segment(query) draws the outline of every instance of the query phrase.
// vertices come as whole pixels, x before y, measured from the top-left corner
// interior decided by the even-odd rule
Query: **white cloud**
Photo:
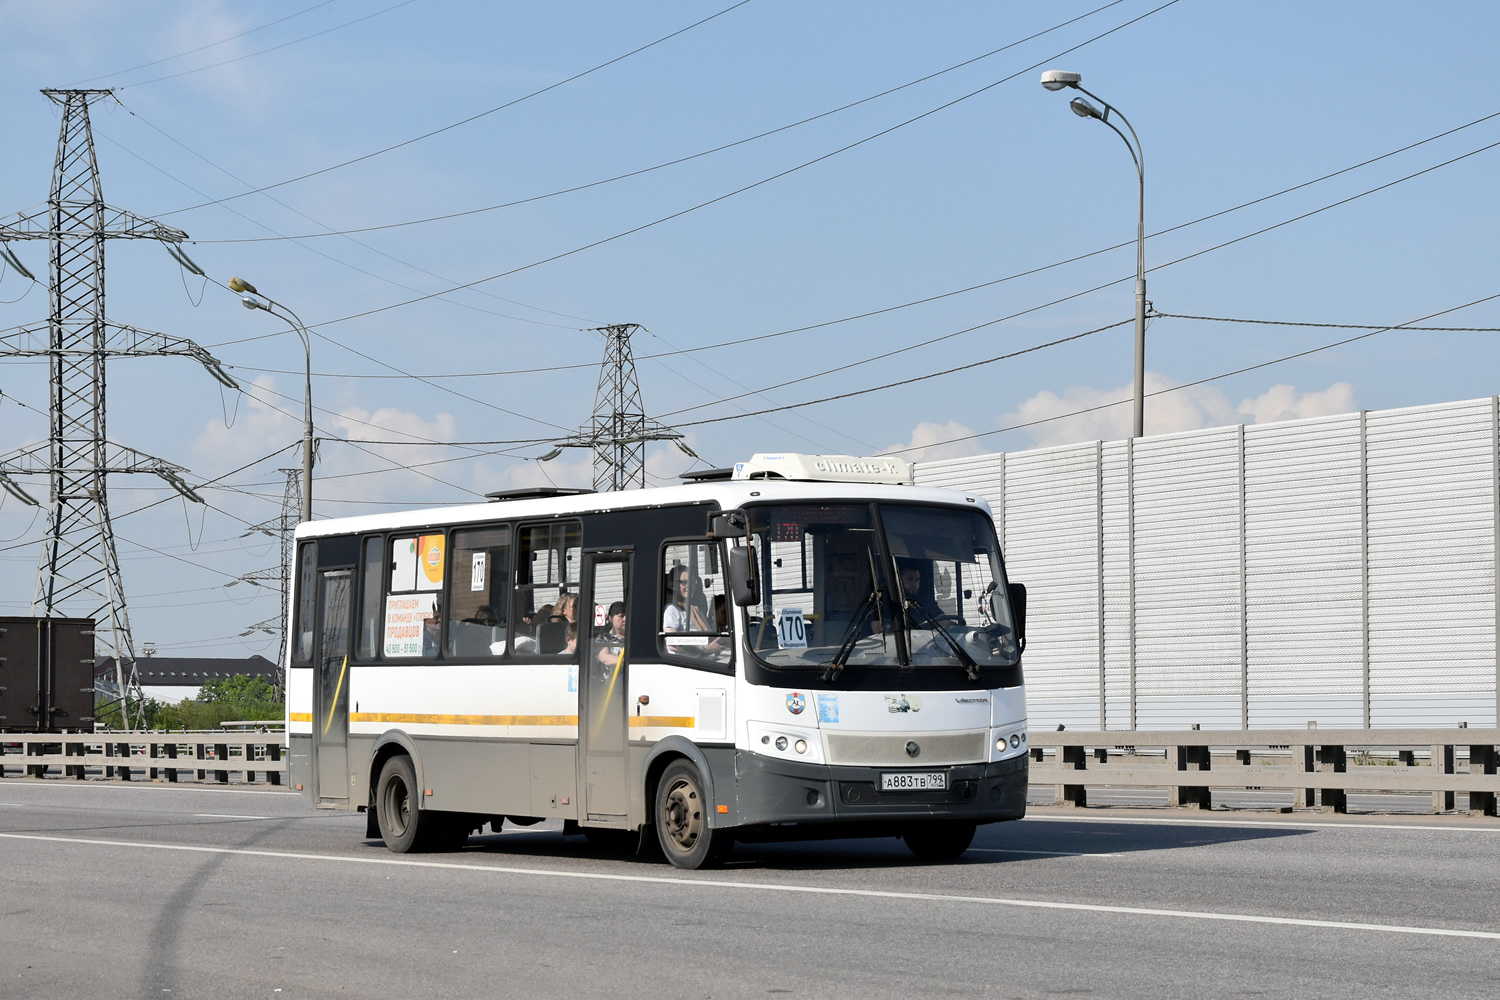
[[[1236,411],[1251,418],[1251,422],[1259,424],[1291,419],[1307,418],[1353,412],[1355,408],[1354,388],[1349,382],[1339,382],[1322,391],[1298,393],[1293,385],[1275,385],[1258,397],[1243,401]]]
[[[1002,419],[1005,425],[1021,424],[1061,417],[1026,428],[1038,445],[1043,447],[1096,439],[1110,440],[1129,437],[1133,424],[1132,386],[1113,388],[1070,387],[1060,395],[1047,390],[1028,399],[1014,412],[1006,413]],[[1145,408],[1145,430],[1148,436],[1239,422],[1235,410],[1219,390],[1210,386],[1197,386],[1146,400]],[[1171,387],[1174,383],[1159,373],[1147,372],[1145,386],[1147,394]]]
[[[971,437],[975,432],[970,428],[956,421],[945,423],[921,422],[913,429],[910,442],[890,446],[881,453],[900,451],[900,456],[912,462],[964,457],[983,453],[986,449],[978,440],[955,441],[951,439]]]
[[[297,404],[274,395],[276,385],[274,377],[263,374],[253,382],[239,402],[238,412],[230,411],[231,421],[227,427],[224,418],[217,416],[208,422],[194,444],[194,453],[211,460],[212,467],[234,468],[282,444],[288,444],[302,436],[302,422],[272,406],[289,409]]]
[[[1341,381],[1324,390],[1300,393],[1291,385],[1278,385],[1234,408],[1221,391],[1212,386],[1195,386],[1153,397],[1149,394],[1173,387],[1174,383],[1161,373],[1146,373],[1145,433],[1155,435],[1245,422],[1262,423],[1348,412],[1354,409],[1354,390],[1351,384]],[[1128,437],[1133,424],[1132,388],[1129,384],[1114,388],[1071,387],[1060,395],[1046,390],[1024,401],[1017,411],[1004,414],[1003,423],[1009,425],[1048,420],[1026,429],[1040,448],[1089,440],[1113,440]]]

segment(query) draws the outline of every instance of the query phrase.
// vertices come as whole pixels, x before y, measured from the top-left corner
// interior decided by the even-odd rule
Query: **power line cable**
[[[1180,0],[1169,0],[1149,11],[982,87],[880,131],[772,175],[670,214],[580,246],[491,275],[435,292],[308,325],[310,329],[330,326],[408,306],[519,273],[581,253],[666,223],[755,189],[832,158],[973,98],[1050,62],[1133,25],[1158,12],[1176,4]]]
[[[1263,362],[1144,394],[1149,398],[1205,384],[1311,355],[1383,334],[1395,330],[1415,330],[1424,329],[1415,325],[1427,320],[1499,299],[1500,292],[1415,319],[1406,323],[1383,327],[1361,335],[1344,339]],[[992,430],[899,449],[894,449],[880,453],[891,455],[923,450],[987,437],[1131,403],[1131,397]]]
[[[833,401],[845,399],[916,383],[964,371],[1046,349],[1132,323],[1134,319],[1128,319],[997,356],[898,381],[801,402],[781,405],[765,410],[686,422],[678,422],[673,425],[678,428],[708,425],[769,413],[782,412]]]
[[[358,24],[415,2],[415,0],[402,0],[396,4],[338,25],[256,51],[200,67],[164,75],[131,84],[122,85],[119,89],[130,87],[136,87],[190,75],[242,61],[297,44]]]
[[[1359,193],[1251,232],[1149,268],[1149,274],[1267,233],[1352,202],[1499,146],[1500,142],[1495,142]],[[1031,308],[905,347],[769,386],[759,391],[769,391],[837,373],[924,347],[1056,305],[1103,289],[1130,278],[1120,278]],[[660,415],[662,419],[741,398],[743,394]],[[693,426],[703,422],[679,423],[678,426]],[[730,416],[718,420],[736,419]]]
[[[318,256],[363,275],[411,292],[420,292],[418,288],[362,267],[318,248],[297,241],[298,246]],[[98,136],[162,175],[192,191],[202,194],[201,190],[149,160],[106,133],[96,130]],[[494,316],[537,325],[573,329],[567,325],[510,315],[456,299],[445,299],[450,304]],[[427,270],[351,237],[350,242],[404,266],[449,283],[451,279]],[[276,229],[247,215],[232,206],[226,206],[227,210],[248,222],[269,232],[276,233]],[[178,141],[141,117],[137,112],[120,102],[125,111],[174,142]],[[188,152],[233,178],[237,176],[183,144],[179,143]],[[269,194],[268,199],[294,213],[315,222],[319,221]],[[482,289],[474,290],[488,297],[536,309],[540,308],[511,300]]]
[[[194,243],[247,243],[289,239],[311,239],[329,236],[366,233],[446,221],[533,203],[609,184],[685,163],[785,132],[877,100],[987,59],[1097,14],[1125,0],[1112,0],[1103,6],[977,56],[880,92],[823,112],[753,135],[691,154],[598,180],[513,201],[413,220],[296,236],[208,240],[199,240]]]
[[[239,39],[301,16],[331,4],[337,0],[323,0],[311,6],[260,25],[191,49],[124,69],[101,75],[81,81],[73,86],[80,87],[86,84],[109,78],[116,77],[154,66],[203,51]]]
[[[498,106],[392,145],[308,173],[226,197],[170,211],[155,213],[153,217],[161,218],[219,204],[282,187],[336,170],[394,151],[465,125],[514,106],[585,77],[670,40],[746,5],[751,0],[740,0],[730,6],[691,24],[590,68]]]

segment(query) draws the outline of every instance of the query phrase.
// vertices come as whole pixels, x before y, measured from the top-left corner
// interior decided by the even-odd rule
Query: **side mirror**
[[[749,607],[760,603],[760,593],[752,550],[747,546],[736,546],[728,549],[728,563],[727,568],[730,587],[735,604],[740,607]]]
[[[1011,602],[1017,639],[1024,645],[1026,637],[1026,621],[1028,596],[1026,585],[1018,583],[1009,583],[1008,591]]]
[[[748,533],[748,519],[746,513],[741,510],[732,510],[726,512],[710,514],[708,526],[708,536],[717,539],[729,539],[744,538]]]

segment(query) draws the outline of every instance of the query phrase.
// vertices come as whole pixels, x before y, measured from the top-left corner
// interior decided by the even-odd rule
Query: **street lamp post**
[[[1135,288],[1135,348],[1133,437],[1142,437],[1144,433],[1144,395],[1146,295],[1144,240],[1144,155],[1138,136],[1126,117],[1118,109],[1081,87],[1081,74],[1049,69],[1041,76],[1041,85],[1051,92],[1073,87],[1104,105],[1102,111],[1082,98],[1074,98],[1070,103],[1071,110],[1081,117],[1097,119],[1115,131],[1127,145],[1137,170],[1139,186],[1137,245],[1137,270]],[[1119,118],[1130,133],[1128,137],[1110,121],[1111,114]]]
[[[301,339],[304,346],[305,364],[303,456],[303,495],[301,521],[312,521],[313,486],[312,481],[313,449],[313,421],[311,395],[311,375],[310,340],[307,329],[298,316],[289,308],[259,293],[253,285],[238,277],[232,277],[228,283],[230,289],[241,294],[242,304],[248,309],[265,311],[289,323]]]

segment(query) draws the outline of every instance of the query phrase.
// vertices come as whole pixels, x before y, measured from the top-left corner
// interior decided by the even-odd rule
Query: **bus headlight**
[[[794,748],[798,754],[805,754],[807,749],[807,744],[805,740],[800,739],[795,742]]]
[[[1020,744],[1020,736],[1014,733],[1010,738],[1009,742],[1012,749],[1018,748]]]
[[[788,740],[783,736],[778,736],[775,741],[775,745],[778,750],[784,751],[788,745]]]

